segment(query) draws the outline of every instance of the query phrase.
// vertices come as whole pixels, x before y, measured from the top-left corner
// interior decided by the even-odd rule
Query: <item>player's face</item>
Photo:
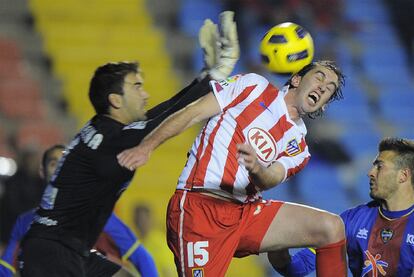
[[[396,155],[396,153],[392,151],[381,151],[377,156],[373,163],[372,167],[368,174],[369,178],[370,188],[370,197],[374,199],[381,200],[389,200],[394,195],[398,188],[398,170],[393,162]]]
[[[124,80],[122,100],[122,104],[123,116],[125,117],[125,121],[129,123],[136,121],[142,120],[146,120],[146,111],[145,107],[147,103],[149,96],[143,87],[144,81],[140,73],[130,73],[125,76]]]
[[[46,174],[45,178],[48,183],[49,181],[56,169],[59,159],[63,156],[63,152],[62,149],[56,149],[52,151],[48,157],[47,163],[46,166]]]
[[[322,108],[329,100],[336,90],[338,86],[338,77],[334,71],[323,66],[318,65],[308,72],[301,78],[297,87],[298,107],[299,113],[303,115],[314,112]]]

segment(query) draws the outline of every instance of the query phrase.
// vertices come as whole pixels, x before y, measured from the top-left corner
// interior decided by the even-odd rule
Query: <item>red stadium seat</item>
[[[16,60],[4,60],[0,58],[0,79],[4,80],[10,78],[18,78],[23,76],[24,72],[22,68],[21,62]]]
[[[11,119],[40,119],[44,117],[45,113],[45,106],[41,98],[41,94],[39,86],[36,82],[26,79],[21,78],[17,79],[11,79],[0,82],[0,112]]]
[[[13,60],[20,60],[22,57],[21,51],[17,44],[14,40],[6,38],[0,38],[0,60],[12,59]]]
[[[16,134],[16,144],[19,149],[25,146],[37,146],[43,149],[38,150],[43,150],[50,146],[54,144],[60,143],[61,144],[65,142],[64,140],[65,138],[63,132],[61,128],[49,122],[31,121],[27,121],[19,128]]]
[[[30,119],[40,120],[45,117],[45,107],[44,103],[40,100],[34,101],[26,101],[24,100],[20,101],[17,100],[13,101],[9,101],[5,102],[0,100],[0,112],[7,117],[11,119],[21,120]]]
[[[23,76],[23,71],[21,62],[22,60],[22,56],[20,48],[17,45],[15,41],[5,38],[0,38],[0,79],[14,78],[15,77]]]
[[[9,78],[0,82],[0,97],[8,97],[16,99],[30,98],[32,100],[36,100],[40,99],[41,95],[40,88],[38,83],[27,78]]]

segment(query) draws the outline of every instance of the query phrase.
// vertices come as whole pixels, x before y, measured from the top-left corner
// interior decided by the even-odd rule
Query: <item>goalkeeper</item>
[[[226,78],[233,68],[239,56],[238,42],[231,11],[222,14],[221,35],[217,35],[213,24],[201,28],[201,40],[205,49],[206,66],[201,77],[171,98],[146,112],[145,107],[148,95],[144,88],[144,79],[137,63],[123,62],[105,64],[97,69],[90,83],[89,98],[97,114],[82,128],[69,145],[43,195],[42,201],[37,210],[33,222],[22,243],[22,276],[60,276],[86,276],[85,265],[92,247],[96,241],[111,213],[117,200],[130,183],[135,171],[123,168],[118,164],[116,156],[124,150],[138,144],[167,118],[181,109],[192,103],[210,91],[209,82],[211,78],[220,80]],[[216,36],[220,43],[216,44]]]

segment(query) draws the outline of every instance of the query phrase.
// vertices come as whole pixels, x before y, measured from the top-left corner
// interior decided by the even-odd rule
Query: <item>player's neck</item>
[[[299,109],[297,104],[296,106],[294,94],[293,92],[289,90],[289,92],[285,95],[284,99],[287,109],[290,119],[295,122],[298,122],[301,118],[300,110]]]
[[[111,113],[113,114],[105,114],[105,116],[106,116],[125,125],[127,125],[131,122],[129,122],[122,117],[123,116],[119,116],[115,113]]]
[[[397,195],[396,195],[390,199],[383,201],[382,206],[385,209],[389,211],[401,211],[409,208],[414,205],[414,193],[402,193]]]
[[[292,121],[297,122],[301,119],[300,113],[298,111],[296,107],[291,106],[287,106],[289,116]]]

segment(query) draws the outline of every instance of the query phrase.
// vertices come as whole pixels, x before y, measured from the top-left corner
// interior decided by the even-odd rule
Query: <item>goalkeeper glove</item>
[[[240,52],[236,23],[234,21],[234,12],[230,11],[225,11],[220,14],[220,32],[219,45],[216,44],[218,54],[218,58],[216,64],[210,69],[209,74],[213,79],[218,80],[224,80],[230,75],[234,68],[239,58]]]
[[[218,42],[219,37],[217,25],[213,23],[210,19],[206,19],[203,25],[200,29],[199,34],[199,42],[201,47],[203,51],[204,67],[202,71],[206,75],[210,69],[216,65],[218,58],[218,48],[219,40]]]

